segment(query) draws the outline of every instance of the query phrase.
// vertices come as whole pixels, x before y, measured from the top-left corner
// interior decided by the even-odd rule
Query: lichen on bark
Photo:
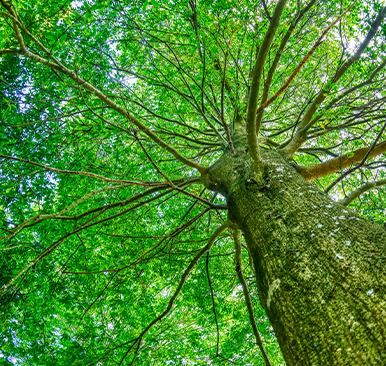
[[[294,167],[278,151],[261,149],[263,172],[265,186],[261,189],[253,180],[252,166],[244,139],[239,136],[235,145],[235,155],[225,150],[222,157],[209,168],[205,183],[208,188],[225,196],[229,209],[229,217],[242,231],[253,260],[260,301],[265,309],[277,336],[287,365],[382,365],[386,359],[386,307],[385,277],[383,271],[386,260],[386,232],[381,226],[359,216],[333,200],[300,175]]]

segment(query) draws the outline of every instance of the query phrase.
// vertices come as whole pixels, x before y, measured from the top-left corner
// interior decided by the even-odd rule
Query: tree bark
[[[207,187],[223,194],[227,199],[230,217],[241,229],[253,258],[260,301],[265,309],[273,327],[287,365],[356,365],[386,365],[386,301],[385,290],[386,232],[383,227],[361,217],[334,201],[305,179],[275,150],[263,151],[264,175],[268,185],[260,190],[251,178],[251,163],[246,149],[238,147],[234,156],[227,152],[209,170],[206,183]]]

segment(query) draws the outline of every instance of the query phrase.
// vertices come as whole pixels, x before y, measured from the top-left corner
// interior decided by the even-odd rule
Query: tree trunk
[[[251,166],[246,149],[238,149],[236,155],[226,154],[211,167],[207,179],[207,187],[222,193],[226,197],[229,207],[230,217],[241,229],[253,258],[260,300],[272,324],[286,362],[288,366],[297,365],[386,365],[386,302],[385,289],[386,233],[383,227],[360,217],[334,201],[298,174],[294,168],[275,151],[261,151],[265,166],[264,176],[267,181],[266,187],[259,190],[252,179]]]

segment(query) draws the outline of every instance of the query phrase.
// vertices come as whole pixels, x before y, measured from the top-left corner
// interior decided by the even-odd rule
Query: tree
[[[1,142],[1,251],[2,357],[17,364],[42,365],[192,364],[383,365],[386,359],[385,312],[385,254],[384,171],[386,146],[384,105],[386,12],[380,1],[363,2],[279,0],[270,2],[226,1],[64,1],[58,2],[1,0],[1,35]]]

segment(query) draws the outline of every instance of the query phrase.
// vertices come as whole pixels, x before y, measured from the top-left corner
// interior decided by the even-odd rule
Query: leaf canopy
[[[202,186],[195,165],[209,167],[229,148],[228,132],[237,120],[245,120],[253,69],[277,3],[224,0],[214,1],[13,1],[13,6],[26,49],[41,59],[21,53],[8,3],[2,0],[0,32],[0,87],[1,218],[0,281],[3,286],[0,357],[18,365],[115,365],[135,359],[138,364],[206,365],[215,364],[264,365],[264,361],[256,346],[235,268],[233,239],[226,230],[218,238],[207,256],[203,256],[189,276],[169,315],[148,330],[138,352],[134,352],[137,337],[167,306],[186,268],[227,216],[224,198]],[[354,159],[354,152],[372,145],[384,125],[386,29],[383,22],[359,59],[336,82],[333,77],[362,44],[382,6],[382,1],[359,1],[329,33],[286,90],[262,114],[258,140],[262,148],[284,147],[291,141],[302,118],[321,90],[326,96],[315,112],[306,140],[293,157],[297,165],[307,167],[341,156]],[[324,31],[352,3],[344,1],[288,1],[264,63],[259,99],[275,95]],[[273,332],[259,300],[247,250],[242,251],[242,262],[263,343],[274,365],[285,365]],[[329,191],[338,200],[366,183],[385,179],[383,154],[377,154]],[[385,219],[383,189],[381,185],[351,203],[351,207],[370,219],[382,223]],[[324,190],[344,172],[343,168],[315,181]],[[187,164],[148,134],[136,120],[192,164]],[[48,67],[41,60],[70,69],[72,74],[64,73],[60,66]],[[106,102],[106,97],[126,114]]]

